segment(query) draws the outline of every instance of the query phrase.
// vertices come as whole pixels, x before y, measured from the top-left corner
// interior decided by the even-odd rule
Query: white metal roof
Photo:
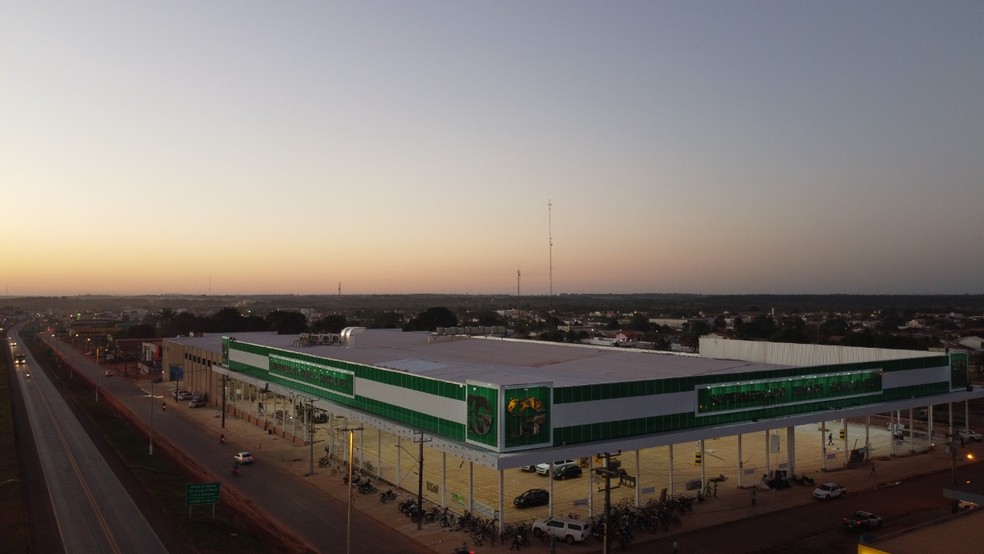
[[[242,341],[327,358],[397,370],[453,382],[480,381],[492,384],[511,385],[538,382],[553,382],[555,386],[572,386],[716,374],[739,374],[745,372],[782,369],[794,366],[721,359],[711,359],[690,355],[612,347],[603,347],[496,338],[434,336],[427,332],[403,332],[399,330],[368,330],[351,338],[347,344],[304,346],[295,345],[299,335],[279,335],[271,333],[238,333],[226,334]],[[196,337],[180,337],[172,340],[188,345],[218,352],[221,348],[221,334]]]

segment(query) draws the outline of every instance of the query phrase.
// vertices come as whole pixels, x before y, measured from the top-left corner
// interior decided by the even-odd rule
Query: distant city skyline
[[[220,1],[90,5],[45,0],[6,6],[0,19],[0,176],[6,208],[0,218],[0,281],[7,296],[114,294],[335,294],[417,293],[512,294],[532,295],[598,293],[791,294],[984,294],[984,61],[981,52],[984,2],[655,2],[326,2],[283,4]]]

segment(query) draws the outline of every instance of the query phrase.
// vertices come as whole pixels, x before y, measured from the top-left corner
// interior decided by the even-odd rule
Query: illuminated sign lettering
[[[697,390],[697,413],[701,414],[748,410],[785,405],[881,393],[882,389],[882,370],[865,370],[777,379],[750,381],[701,386]]]

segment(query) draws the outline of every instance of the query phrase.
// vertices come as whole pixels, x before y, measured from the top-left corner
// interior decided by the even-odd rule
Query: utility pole
[[[418,459],[418,484],[417,507],[418,518],[417,523],[417,531],[422,529],[423,514],[422,507],[423,483],[423,447],[425,442],[430,442],[433,438],[425,438],[423,430],[419,431],[414,431],[414,435],[419,435],[419,438],[414,438],[414,441],[419,444]]]
[[[553,245],[552,238],[552,203],[548,198],[548,229],[549,251],[549,296],[553,296],[552,277],[552,249]]]
[[[605,481],[604,487],[598,491],[605,493],[604,502],[604,515],[602,519],[604,523],[603,544],[602,554],[608,554],[610,551],[610,538],[612,534],[611,501],[611,490],[620,488],[620,485],[611,486],[611,478],[618,475],[617,471],[611,469],[613,458],[621,454],[620,450],[614,455],[607,452],[595,456],[603,459],[603,467],[595,469],[595,473],[604,477]]]
[[[314,424],[313,403],[313,399],[306,399],[307,405],[305,419],[307,426],[308,441],[310,446],[309,471],[309,475],[314,475],[314,464],[313,460],[314,454],[315,430]]]

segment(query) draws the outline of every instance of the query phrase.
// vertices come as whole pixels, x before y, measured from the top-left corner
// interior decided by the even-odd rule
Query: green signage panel
[[[950,369],[951,390],[963,389],[969,385],[968,362],[968,354],[965,352],[957,352],[949,354]]]
[[[350,397],[354,397],[354,373],[314,363],[273,355],[269,355],[269,370],[271,374],[319,388],[331,392],[344,395]]]
[[[474,385],[467,385],[466,403],[467,441],[494,447],[498,447],[497,418],[497,413],[496,409],[499,389]]]
[[[505,448],[549,443],[551,437],[550,432],[550,388],[545,386],[508,389],[503,392],[505,407]]]
[[[828,374],[777,379],[718,384],[699,387],[697,391],[697,414],[703,414],[749,410],[825,400],[882,393],[882,370],[863,370],[863,371],[841,372]]]
[[[186,505],[195,505],[218,504],[220,496],[220,482],[212,482],[210,483],[196,483],[188,484],[186,488]]]

